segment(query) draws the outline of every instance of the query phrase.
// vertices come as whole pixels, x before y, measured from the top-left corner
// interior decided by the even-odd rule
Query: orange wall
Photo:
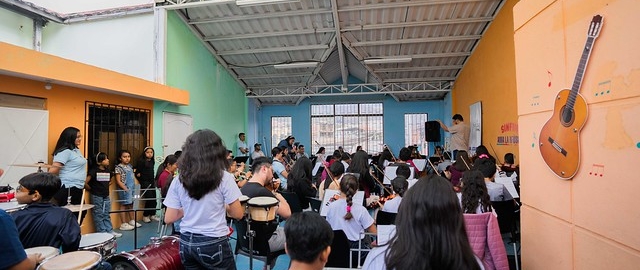
[[[640,2],[633,0],[520,0],[513,10],[519,125],[523,140],[520,146],[522,217],[522,269],[638,269],[640,265],[640,213],[636,200],[640,185],[634,169],[640,159],[640,60],[640,32],[635,29],[640,23]],[[571,87],[585,44],[590,21],[598,13],[605,18],[600,35],[595,41],[580,90],[587,104],[587,120],[580,134],[580,166],[572,180],[562,180],[551,173],[541,156],[536,137],[552,114],[555,98],[559,90]]]
[[[517,118],[515,56],[513,37],[513,16],[512,9],[517,0],[507,0],[494,21],[491,24],[468,60],[455,83],[453,91],[453,114],[459,113],[465,118],[465,122],[469,123],[469,106],[481,100],[482,106],[482,143],[488,147],[491,152],[491,144],[496,152],[498,160],[503,161],[504,154],[510,152],[516,154],[516,163],[519,162],[518,144],[513,142],[505,145],[498,145],[498,137],[518,137]]]
[[[58,138],[63,129],[69,126],[78,127],[86,137],[85,127],[85,101],[90,101],[153,110],[153,101],[118,95],[53,84],[51,90],[45,90],[43,82],[20,78],[0,75],[0,92],[42,98],[46,99],[46,108],[49,112],[48,153],[48,163],[52,162],[52,156],[50,155],[53,151]],[[93,218],[90,211],[82,226],[82,234],[94,232]],[[118,215],[112,213],[112,220],[115,229],[120,224]],[[112,201],[112,209],[119,209],[119,204]],[[83,136],[83,144],[86,144],[87,138]],[[81,150],[85,156],[87,155],[83,146]],[[85,202],[90,203],[87,193]],[[151,145],[153,145],[153,136],[150,137]],[[116,187],[112,182],[112,189]],[[112,158],[113,163],[116,159]],[[153,130],[152,126],[149,130]],[[153,123],[152,118],[150,123]]]

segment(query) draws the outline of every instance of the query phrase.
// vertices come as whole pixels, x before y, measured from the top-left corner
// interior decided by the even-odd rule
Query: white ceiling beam
[[[477,18],[448,19],[428,21],[405,22],[393,23],[368,24],[366,25],[354,26],[342,27],[341,30],[343,32],[350,31],[373,30],[388,29],[393,28],[416,27],[457,24],[470,23],[476,23],[489,22],[493,20],[493,17],[479,17]]]
[[[355,11],[359,11],[377,9],[403,8],[413,7],[420,6],[445,5],[461,3],[482,2],[487,2],[487,0],[445,0],[435,1],[431,0],[421,1],[417,1],[407,1],[390,3],[358,5],[354,6],[340,7],[338,11],[341,12]]]
[[[389,79],[383,80],[383,83],[407,83],[423,81],[428,78],[431,81],[453,81],[457,78],[453,77],[429,77],[427,78],[403,78]]]
[[[266,85],[268,84],[253,85],[249,85],[246,87],[252,90],[259,89],[268,89],[279,88],[298,87],[304,87],[304,83],[290,83],[288,84],[274,84]]]
[[[202,38],[206,41],[213,41],[211,42],[219,41],[223,41],[243,39],[256,38],[273,37],[293,35],[313,34],[322,33],[333,32],[336,30],[333,28],[323,28],[319,29],[305,29],[289,31],[267,32],[260,33],[242,34],[238,34],[222,36],[210,36]]]
[[[436,37],[418,38],[404,39],[390,40],[368,41],[363,41],[353,42],[349,45],[356,47],[361,46],[368,46],[389,45],[402,44],[421,43],[434,42],[453,41],[472,40],[476,40],[480,39],[483,35],[467,35],[463,36],[456,36]]]
[[[312,83],[318,75],[323,65],[331,54],[335,47],[337,42],[335,38],[334,38],[330,40],[329,49],[325,50],[320,58],[320,63],[313,71],[311,75],[308,79],[306,83],[306,85],[308,85]],[[320,75],[320,79],[326,84],[326,82]]]
[[[471,52],[451,52],[449,53],[434,53],[420,54],[408,55],[408,57],[412,57],[413,59],[428,58],[432,58],[453,57],[466,57],[471,55]]]
[[[342,92],[342,85],[325,85],[290,87],[254,88],[251,89],[251,93],[246,97],[250,98],[257,98],[280,97],[280,98],[291,97],[331,96],[362,95],[398,94],[409,93],[446,93],[451,91],[451,87],[450,82],[417,82],[415,83],[398,83],[376,84],[356,84],[350,85],[348,92]]]
[[[307,45],[305,46],[291,46],[287,47],[265,48],[247,49],[241,50],[219,51],[218,55],[222,56],[229,55],[248,54],[259,53],[282,52],[290,51],[309,50],[322,50],[330,48],[328,45]]]
[[[417,66],[413,67],[393,68],[384,68],[374,69],[375,72],[402,72],[423,71],[445,70],[462,69],[464,65],[449,65],[447,66]]]
[[[232,16],[215,18],[194,19],[187,22],[190,24],[223,23],[234,21],[241,21],[259,19],[266,19],[272,17],[285,17],[294,16],[317,15],[332,13],[331,9],[318,8],[320,9],[298,10],[278,12],[262,13],[246,15],[236,15]]]
[[[348,87],[348,72],[346,60],[343,47],[342,36],[340,32],[340,26],[337,5],[337,0],[332,0],[331,2],[333,14],[333,19],[335,27],[336,35],[336,40],[340,65],[342,81],[342,87],[345,91]]]
[[[163,8],[167,10],[173,10],[189,8],[193,8],[204,7],[214,5],[232,4],[231,3],[235,4],[235,0],[166,0],[166,3],[169,3],[169,5],[159,6],[157,7]]]
[[[271,78],[292,77],[302,77],[311,76],[311,73],[305,72],[303,73],[273,73],[269,74],[251,75],[239,75],[238,79],[267,79]]]

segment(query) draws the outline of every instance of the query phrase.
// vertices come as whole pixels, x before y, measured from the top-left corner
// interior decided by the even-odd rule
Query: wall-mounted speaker
[[[427,121],[429,122],[425,122],[425,136],[426,136],[425,140],[428,142],[440,142],[440,126],[439,122],[435,121]]]

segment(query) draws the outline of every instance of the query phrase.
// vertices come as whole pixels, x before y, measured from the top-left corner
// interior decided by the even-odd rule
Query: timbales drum
[[[109,233],[93,233],[89,234],[81,235],[81,240],[79,246],[79,250],[83,250],[94,251],[99,253],[105,258],[106,258],[112,255],[116,252],[117,244],[115,236]]]
[[[58,248],[47,246],[38,246],[40,247],[36,247],[25,249],[26,254],[28,255],[38,253],[40,253],[43,259],[44,260],[45,260],[49,259],[58,255],[60,255],[60,249]]]
[[[91,251],[75,251],[62,254],[51,258],[44,261],[38,266],[37,270],[65,270],[69,269],[80,270],[90,270],[97,269],[100,264],[102,260],[102,256],[99,253]]]

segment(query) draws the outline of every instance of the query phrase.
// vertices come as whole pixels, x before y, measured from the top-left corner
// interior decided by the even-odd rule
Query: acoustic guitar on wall
[[[595,40],[598,36],[603,22],[602,16],[596,14],[591,21],[587,35],[587,39],[577,70],[571,89],[563,89],[557,95],[555,101],[553,114],[543,127],[540,133],[539,140],[539,148],[542,156],[545,162],[548,166],[559,178],[566,179],[571,179],[576,173],[580,163],[579,134],[586,121],[587,115],[587,105],[584,99],[579,93],[584,74],[592,49]]]

